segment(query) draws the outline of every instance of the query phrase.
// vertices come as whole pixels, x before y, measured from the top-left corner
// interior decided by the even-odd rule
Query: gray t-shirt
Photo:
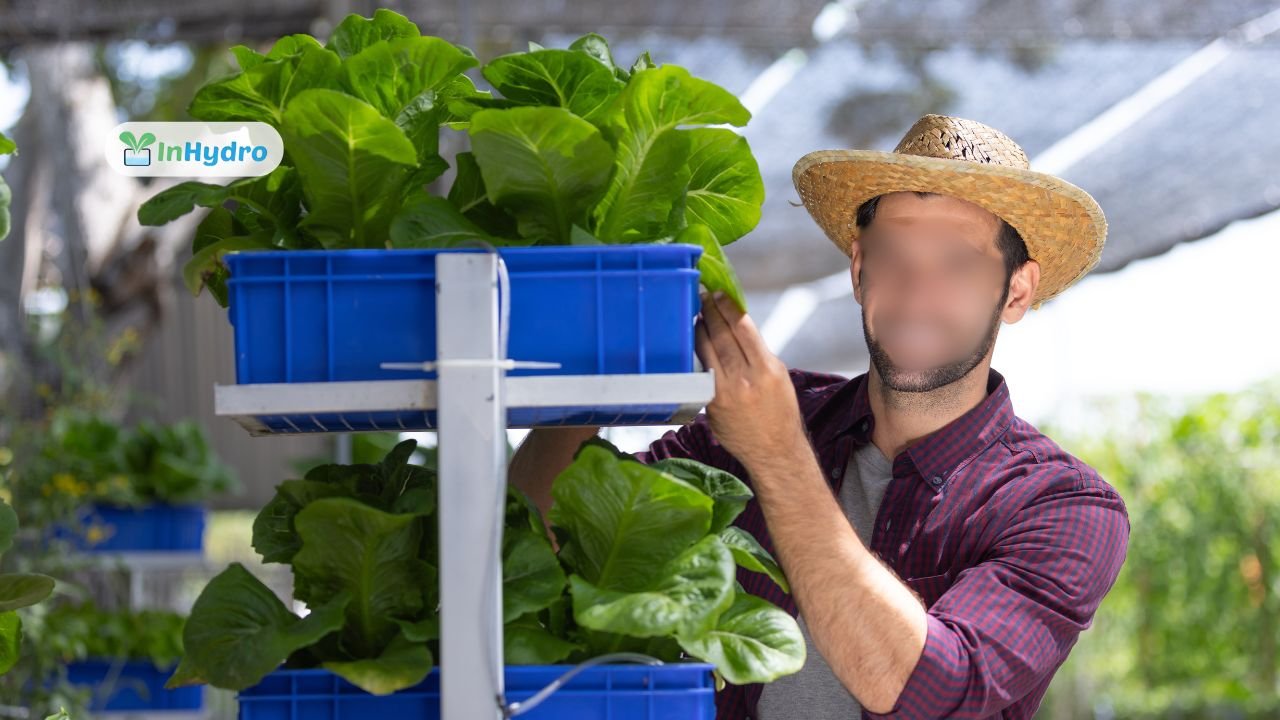
[[[805,664],[799,672],[779,679],[764,686],[757,707],[757,720],[847,720],[860,716],[861,705],[836,677],[827,663],[814,646],[803,617],[797,618],[806,642],[807,656]],[[869,546],[875,519],[886,489],[892,478],[892,462],[872,443],[868,443],[852,453],[838,497],[839,503],[862,542]]]

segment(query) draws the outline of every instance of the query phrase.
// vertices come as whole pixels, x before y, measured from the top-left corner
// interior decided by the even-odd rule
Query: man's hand
[[[696,350],[704,366],[715,370],[715,397],[707,407],[708,423],[720,443],[745,466],[752,466],[755,460],[774,458],[788,450],[794,451],[798,443],[808,444],[794,387],[785,364],[770,351],[752,320],[738,309],[732,300],[718,293],[713,297],[704,293],[701,315],[695,327]]]

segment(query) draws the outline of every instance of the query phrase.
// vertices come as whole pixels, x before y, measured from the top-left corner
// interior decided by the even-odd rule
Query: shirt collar
[[[1012,424],[1014,415],[1008,388],[1003,375],[993,369],[989,369],[986,397],[977,405],[958,418],[910,446],[893,459],[895,477],[914,469],[922,480],[936,492],[942,489],[960,464],[995,442]],[[847,381],[833,392],[819,410],[813,426],[824,429],[817,441],[830,442],[846,434],[852,435],[856,446],[870,442],[875,420],[869,400],[867,372]]]

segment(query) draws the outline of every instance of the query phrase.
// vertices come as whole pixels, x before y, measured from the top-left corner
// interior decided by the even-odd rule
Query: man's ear
[[[1037,261],[1029,260],[1016,270],[1010,280],[1010,289],[1006,303],[1001,313],[1002,320],[1006,323],[1011,324],[1018,322],[1026,313],[1033,299],[1040,280],[1040,267]]]
[[[862,304],[861,270],[862,260],[861,254],[860,241],[856,239],[851,242],[850,268],[853,290],[853,294],[857,303]]]

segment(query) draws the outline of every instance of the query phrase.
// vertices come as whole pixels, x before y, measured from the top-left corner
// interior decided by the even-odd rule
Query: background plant
[[[101,606],[76,588],[68,588],[61,596],[23,612],[25,628],[20,660],[0,688],[7,703],[43,713],[69,707],[72,717],[87,717],[93,693],[111,693],[123,680],[114,681],[106,675],[98,686],[74,685],[69,682],[69,664],[86,661],[107,661],[117,667],[132,661],[148,662],[161,670],[174,667],[181,655],[184,616],[175,612],[160,610],[109,609]]]
[[[65,407],[56,409],[43,434],[34,439],[21,455],[13,458],[3,480],[31,524],[41,527],[64,522],[87,506],[143,507],[155,504],[182,504],[203,502],[214,495],[230,491],[235,485],[234,475],[215,456],[201,427],[190,420],[165,425],[146,420],[125,428],[104,415]]]
[[[1083,636],[1046,698],[1046,717],[1057,707],[1076,714],[1137,718],[1276,717],[1280,710],[1277,651],[1280,640],[1280,464],[1280,385],[1272,382],[1237,391],[1178,401],[1140,394],[1132,404],[1117,403],[1099,408],[1099,420],[1088,433],[1060,433],[1068,447],[1100,471],[1125,498],[1133,528],[1125,567],[1095,618],[1095,627]],[[1090,698],[1091,706],[1070,708],[1076,697]]]
[[[5,572],[0,574],[0,675],[9,672],[19,659],[22,634],[22,620],[17,611],[29,607],[46,599],[54,591],[55,583],[51,577],[39,573]],[[10,551],[18,532],[18,518],[12,507],[0,499],[0,556]]]
[[[40,615],[32,634],[64,663],[98,659],[146,661],[161,669],[173,667],[182,656],[182,631],[186,616],[176,612],[151,609],[107,609],[100,607],[91,600],[58,603]]]

